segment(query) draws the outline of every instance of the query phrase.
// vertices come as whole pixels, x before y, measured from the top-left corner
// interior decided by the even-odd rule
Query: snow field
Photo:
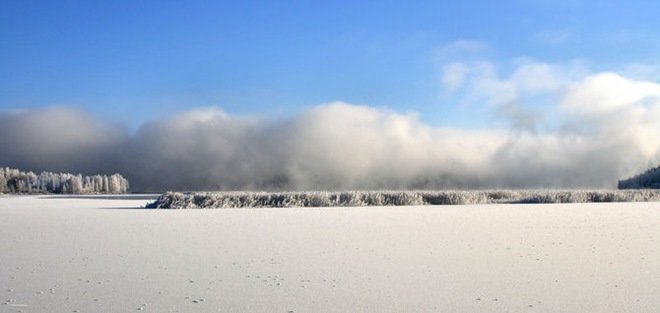
[[[198,210],[158,210],[136,209],[148,201],[140,200],[22,196],[0,197],[0,312],[451,312],[654,312],[660,305],[660,245],[660,203],[517,204],[391,207],[371,207]]]

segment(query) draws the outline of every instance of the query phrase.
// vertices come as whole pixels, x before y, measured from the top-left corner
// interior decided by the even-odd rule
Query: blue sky
[[[464,92],[448,93],[443,82],[443,69],[450,62],[484,60],[496,65],[498,76],[507,77],[525,59],[572,68],[576,62],[591,72],[624,70],[640,64],[645,79],[657,81],[655,66],[659,63],[660,43],[657,39],[659,3],[651,1],[520,1],[432,1],[428,2],[346,1],[3,1],[0,17],[0,110],[31,108],[58,105],[72,106],[134,126],[145,121],[198,107],[217,106],[230,114],[269,116],[284,116],[298,112],[303,108],[337,100],[391,109],[402,112],[417,111],[421,120],[431,125],[476,128],[497,123],[487,106],[464,105]]]

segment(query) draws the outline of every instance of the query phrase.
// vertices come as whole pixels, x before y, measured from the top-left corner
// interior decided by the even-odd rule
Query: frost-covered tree
[[[71,193],[80,194],[80,193],[84,193],[82,176],[80,175],[76,175],[78,176],[72,176],[68,179],[68,183],[70,187]]]
[[[129,186],[128,185],[128,181],[118,174],[112,174],[108,179],[109,183],[108,184],[109,188],[108,192],[111,193],[119,193],[123,190],[128,190]]]
[[[650,169],[645,172],[630,178],[618,181],[618,188],[621,189],[648,189],[646,188],[655,189],[660,189],[660,166],[655,168]]]
[[[17,169],[5,168],[0,168],[0,193],[73,193],[77,194],[92,193],[126,193],[129,188],[128,181],[122,176],[118,174],[114,174],[110,176],[102,175],[89,176],[75,175],[67,173],[61,173],[43,172],[38,175],[32,172],[22,172]]]

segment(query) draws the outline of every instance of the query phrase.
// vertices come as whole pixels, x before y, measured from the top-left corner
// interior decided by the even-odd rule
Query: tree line
[[[67,194],[84,194],[107,193],[115,194],[120,193],[126,193],[129,188],[129,182],[121,174],[84,176],[80,174],[44,172],[37,174],[33,172],[24,172],[17,169],[0,167],[0,193],[44,193]]]
[[[660,189],[660,166],[650,169],[645,172],[630,178],[618,181],[618,189],[644,189],[648,188],[655,189]]]

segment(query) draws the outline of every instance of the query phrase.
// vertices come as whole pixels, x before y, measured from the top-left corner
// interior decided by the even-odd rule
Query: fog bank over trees
[[[525,83],[535,80],[532,74],[550,67],[531,64],[519,70],[523,74],[507,79],[488,74],[473,82],[464,82],[464,92],[471,93],[490,89],[478,88],[481,84],[509,87],[506,99],[496,96],[504,94],[498,89],[484,98],[496,111],[513,113],[500,115],[511,123],[510,127],[475,129],[431,126],[414,113],[393,111],[386,108],[336,102],[310,107],[292,115],[278,118],[230,115],[217,108],[201,108],[144,123],[133,133],[118,125],[75,109],[57,107],[0,113],[0,164],[35,171],[45,170],[89,174],[124,173],[131,182],[132,191],[201,190],[407,190],[424,189],[615,188],[618,180],[635,174],[660,163],[660,84],[634,80],[612,73],[601,73],[574,80],[555,80],[560,82],[547,88],[533,88]],[[532,102],[538,94],[554,101],[549,113],[526,111],[519,114],[525,101]]]
[[[39,175],[32,172],[24,172],[17,169],[7,168],[0,168],[0,193],[44,193],[67,194],[91,194],[106,193],[115,194],[126,193],[129,188],[129,184],[127,180],[119,174],[86,176],[63,173],[41,172]]]

